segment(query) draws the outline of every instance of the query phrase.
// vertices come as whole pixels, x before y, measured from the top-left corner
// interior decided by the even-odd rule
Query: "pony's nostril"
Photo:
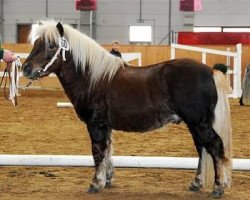
[[[32,71],[32,67],[29,63],[25,63],[23,66],[23,70],[25,73],[25,74],[29,75]]]

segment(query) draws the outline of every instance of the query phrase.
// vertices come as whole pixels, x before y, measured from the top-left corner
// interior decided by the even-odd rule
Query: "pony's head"
[[[30,54],[24,63],[22,68],[24,76],[30,79],[36,79],[45,76],[49,75],[50,73],[58,71],[59,67],[61,66],[62,62],[66,60],[65,56],[67,57],[69,46],[67,39],[65,39],[64,34],[64,28],[60,22],[56,24],[52,21],[44,23],[40,22],[37,26],[33,26],[30,35],[30,40],[35,44]]]
[[[94,86],[99,81],[105,78],[105,80],[111,80],[120,67],[126,66],[126,62],[112,55],[98,44],[92,39],[77,30],[66,24],[63,25],[51,20],[46,20],[36,25],[38,26],[32,28],[30,35],[30,39],[35,44],[30,54],[23,65],[23,75],[30,79],[36,79],[48,75],[53,72],[56,73],[60,73],[60,70],[65,69],[65,67],[75,67],[77,72],[84,73],[89,79],[90,87]]]

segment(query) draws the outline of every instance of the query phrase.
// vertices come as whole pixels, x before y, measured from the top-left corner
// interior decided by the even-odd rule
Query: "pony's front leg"
[[[106,181],[105,188],[110,188],[112,187],[112,183],[114,178],[114,169],[112,157],[113,150],[112,147],[112,140],[110,137],[107,141],[107,149],[106,153],[107,152],[105,157],[106,167]]]
[[[109,152],[108,144],[109,144],[110,133],[110,129],[106,126],[98,124],[99,125],[95,125],[91,124],[93,125],[88,125],[88,129],[90,136],[92,144],[92,152],[94,160],[95,166],[95,174],[91,184],[88,190],[89,193],[96,193],[98,192],[105,187],[107,178],[107,162],[106,160],[110,153]]]

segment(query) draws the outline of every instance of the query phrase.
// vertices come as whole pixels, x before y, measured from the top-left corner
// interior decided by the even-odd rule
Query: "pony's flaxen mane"
[[[70,48],[71,53],[76,66],[81,68],[82,72],[85,72],[87,66],[89,66],[89,71],[91,86],[93,86],[101,79],[105,77],[110,81],[116,73],[119,68],[125,66],[125,61],[119,58],[112,55],[106,50],[98,44],[92,39],[77,30],[66,24],[63,25],[65,38],[68,40]],[[50,20],[41,21],[41,25],[35,26],[37,27],[32,28],[31,32],[29,36],[30,41],[34,41],[40,37],[44,37],[47,41],[54,42],[58,44],[59,33],[56,27],[57,22]]]

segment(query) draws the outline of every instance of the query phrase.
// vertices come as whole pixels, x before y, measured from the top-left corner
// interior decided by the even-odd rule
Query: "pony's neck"
[[[63,63],[59,70],[56,73],[57,76],[66,94],[70,100],[73,104],[80,99],[83,100],[85,99],[87,90],[87,81],[86,79],[80,71],[80,68],[78,72],[73,61],[72,60],[68,60],[64,63]]]

